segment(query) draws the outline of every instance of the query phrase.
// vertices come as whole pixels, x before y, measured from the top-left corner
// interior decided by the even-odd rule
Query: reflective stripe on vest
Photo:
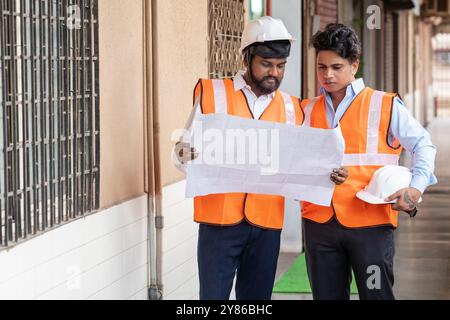
[[[399,160],[399,156],[394,154],[369,154],[344,154],[343,162],[343,166],[377,166],[394,165],[398,165]]]
[[[305,115],[304,121],[304,125],[307,126],[311,126],[311,115],[313,108],[317,101],[318,101],[319,97],[316,97],[312,99],[311,100],[307,105],[304,110],[304,117]]]
[[[227,112],[227,101],[225,85],[223,80],[217,79],[213,79],[215,80],[212,80],[214,95],[215,108],[215,112],[219,114],[226,114]]]
[[[225,85],[223,80],[219,79],[212,80],[215,106],[215,112],[217,113],[226,114],[228,109],[227,106],[227,101],[226,90]],[[286,118],[286,123],[292,125],[296,125],[296,116],[294,104],[291,96],[286,93],[280,91],[284,101],[285,106]]]
[[[282,92],[281,92],[283,97],[285,106],[286,114],[286,123],[291,125],[295,125],[296,123],[296,115],[293,100],[292,102],[292,97],[286,93]]]
[[[384,92],[378,91],[374,91],[371,97],[368,119],[367,135],[366,154],[374,154],[378,153],[378,146],[379,130],[381,114],[382,103],[382,99],[384,95]]]

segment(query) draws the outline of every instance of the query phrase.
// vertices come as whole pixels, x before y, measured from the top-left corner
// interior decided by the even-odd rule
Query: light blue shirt
[[[396,137],[400,143],[412,156],[413,166],[412,164],[413,177],[410,186],[417,189],[423,193],[427,187],[437,183],[437,179],[434,174],[436,152],[436,148],[432,143],[430,135],[415,118],[412,117],[400,99],[396,97],[394,102],[390,126],[389,141],[393,141]],[[332,128],[336,127],[338,123],[354,99],[365,87],[364,81],[361,78],[354,81],[347,87],[345,96],[335,111],[333,105],[331,96],[321,87],[321,94],[326,94],[326,110],[328,123],[332,124]]]

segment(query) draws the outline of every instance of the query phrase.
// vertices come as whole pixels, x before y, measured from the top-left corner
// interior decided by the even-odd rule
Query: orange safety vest
[[[364,188],[369,182],[374,172],[381,167],[391,164],[398,165],[399,158],[402,148],[396,140],[390,144],[388,138],[393,102],[396,94],[381,92],[367,87],[359,93],[340,120],[341,129],[346,144],[343,165],[349,168],[349,177],[342,185],[336,186],[330,207],[321,206],[302,201],[302,210],[303,218],[309,219],[319,223],[324,223],[328,221],[335,215],[338,221],[344,226],[352,228],[385,225],[397,226],[398,211],[393,211],[390,204],[382,205],[376,205],[367,203],[356,197],[356,193]],[[326,115],[325,94],[310,100],[303,100],[301,104],[305,115],[304,125],[320,128],[330,128]]]
[[[212,194],[204,196],[198,196],[194,198],[194,218],[195,222],[217,225],[233,225],[238,224],[244,219],[254,225],[268,229],[281,229],[283,225],[284,211],[284,197],[280,196],[239,193],[226,193],[224,194]],[[200,106],[203,114],[216,113],[224,113],[245,118],[254,119],[243,90],[235,91],[233,79],[215,80],[208,80],[200,79],[195,89],[194,100],[200,95]],[[271,102],[259,119],[269,121],[285,123],[296,125],[301,125],[303,121],[303,115],[298,98],[296,98],[277,90]]]

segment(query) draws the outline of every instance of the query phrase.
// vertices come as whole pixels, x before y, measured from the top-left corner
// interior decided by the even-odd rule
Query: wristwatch
[[[415,217],[418,211],[417,207],[416,206],[412,211],[409,211],[407,212],[411,218]]]

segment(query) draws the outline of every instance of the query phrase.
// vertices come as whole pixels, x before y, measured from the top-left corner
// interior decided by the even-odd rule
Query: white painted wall
[[[185,180],[163,188],[163,203],[164,227],[162,235],[162,269],[163,299],[168,300],[181,300],[198,299],[199,285],[198,279],[197,256],[198,224],[193,221],[193,199],[185,199]]]
[[[0,299],[147,299],[147,197],[143,196],[69,223],[0,253]]]

